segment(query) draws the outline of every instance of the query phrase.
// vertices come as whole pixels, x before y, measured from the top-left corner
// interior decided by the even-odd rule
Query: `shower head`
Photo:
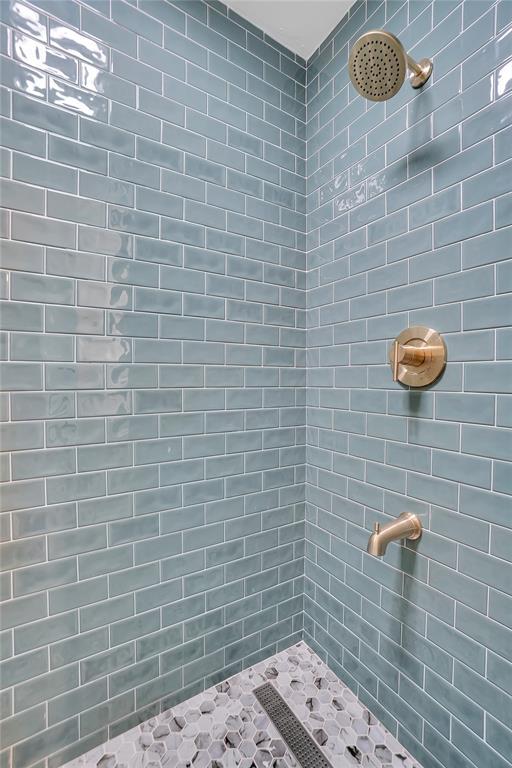
[[[392,97],[400,90],[405,78],[407,69],[411,69],[410,80],[412,87],[418,88],[426,83],[432,73],[432,62],[428,59],[423,59],[418,63],[409,57],[399,40],[392,34],[383,30],[374,30],[363,34],[354,44],[351,51],[349,61],[349,71],[352,82],[357,91],[366,98],[373,101],[383,101]]]

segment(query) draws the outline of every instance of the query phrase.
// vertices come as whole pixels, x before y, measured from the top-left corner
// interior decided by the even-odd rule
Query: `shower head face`
[[[349,61],[349,72],[353,85],[362,96],[373,101],[384,101],[394,96],[400,89],[404,81],[407,70],[407,58],[404,48],[398,39],[390,33],[382,30],[375,30],[363,34],[354,44],[351,51]]]

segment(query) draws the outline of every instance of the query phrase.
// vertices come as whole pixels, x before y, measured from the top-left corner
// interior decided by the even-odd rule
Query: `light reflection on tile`
[[[11,87],[21,91],[29,95],[44,99],[46,96],[46,82],[47,76],[41,72],[28,69],[22,66],[12,59],[3,58],[0,64],[1,76],[2,84],[7,87]]]
[[[78,281],[78,302],[80,306],[85,306],[111,308],[127,308],[132,306],[132,289],[121,285],[82,281]]]
[[[82,87],[99,94],[101,94],[108,98],[112,98],[130,106],[135,106],[135,85],[113,75],[90,64],[81,61],[80,66],[80,80]]]
[[[334,199],[334,205],[335,215],[345,212],[351,208],[364,202],[366,198],[365,189],[365,184],[363,184]]]
[[[12,34],[11,35],[12,30],[5,26],[0,24],[0,53],[7,56],[12,57],[12,44],[11,40]],[[0,6],[1,9],[1,3]]]
[[[42,43],[22,34],[14,33],[13,48],[15,57],[24,63],[37,69],[41,69],[55,75],[60,76],[68,80],[77,81],[77,65],[75,61],[67,56],[51,49]]]
[[[66,27],[59,24],[52,24],[50,30],[50,41],[52,45],[65,51],[69,54],[89,61],[103,67],[108,66],[108,49],[92,39],[81,34],[75,30]]]
[[[108,104],[107,100],[100,96],[85,92],[81,89],[75,88],[52,77],[49,78],[49,91],[48,93],[49,101],[59,106],[67,108],[84,115],[106,123],[108,114]]]
[[[112,362],[129,361],[132,357],[131,339],[113,338],[99,338],[83,336],[77,338],[77,361]]]
[[[496,96],[499,97],[512,90],[512,61],[510,61],[498,70],[496,80]]]
[[[348,171],[335,176],[332,182],[330,182],[321,188],[319,192],[320,196],[320,204],[322,204],[330,199],[338,192],[345,191],[348,187]]]
[[[0,4],[0,16],[2,20],[16,28],[27,33],[40,40],[47,42],[47,18],[34,9],[27,6],[20,2],[9,0],[4,0]]]

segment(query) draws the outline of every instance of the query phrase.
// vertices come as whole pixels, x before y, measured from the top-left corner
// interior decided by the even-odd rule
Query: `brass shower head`
[[[374,30],[363,34],[354,44],[351,51],[349,61],[349,71],[352,82],[357,91],[366,98],[373,101],[383,101],[392,97],[400,90],[405,78],[407,69],[411,70],[409,77],[410,82],[413,88],[419,88],[426,83],[432,73],[432,61],[428,59],[422,59],[417,63],[409,57],[399,40],[392,34],[383,30]]]

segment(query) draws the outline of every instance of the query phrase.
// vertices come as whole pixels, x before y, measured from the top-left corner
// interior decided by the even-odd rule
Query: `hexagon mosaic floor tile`
[[[335,768],[422,768],[342,682],[305,643],[301,642],[250,668],[138,726],[66,764],[65,768],[301,768],[253,694],[255,688],[268,681],[272,682]]]

